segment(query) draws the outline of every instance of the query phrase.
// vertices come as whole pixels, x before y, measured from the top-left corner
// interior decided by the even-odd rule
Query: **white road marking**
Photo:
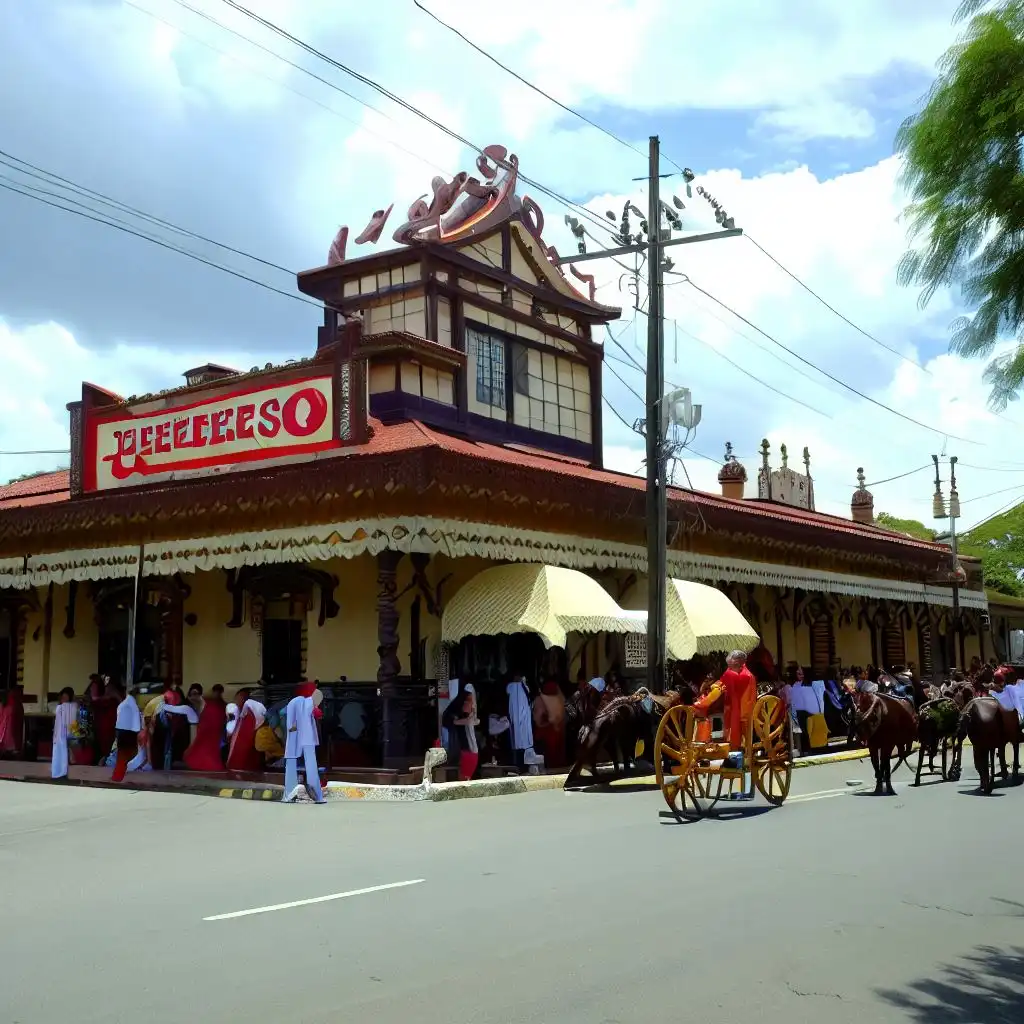
[[[827,799],[850,794],[856,791],[846,788],[841,789],[834,789],[795,795],[787,799],[786,803],[803,802],[808,802],[816,800]]]
[[[205,917],[203,921],[210,922],[239,918],[332,901],[355,896],[416,885],[426,881],[422,879],[414,879],[364,888],[307,899]]]

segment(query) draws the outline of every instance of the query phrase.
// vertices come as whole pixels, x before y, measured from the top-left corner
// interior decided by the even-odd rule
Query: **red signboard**
[[[212,474],[253,462],[313,454],[336,446],[333,379],[329,374],[220,394],[184,405],[169,406],[157,400],[128,411],[97,410],[88,415],[85,426],[85,490],[104,490],[162,480]]]

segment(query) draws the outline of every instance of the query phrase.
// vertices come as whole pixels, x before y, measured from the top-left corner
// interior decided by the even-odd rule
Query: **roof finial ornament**
[[[770,446],[767,438],[764,438],[761,443],[760,447],[763,469],[767,472],[769,468],[769,458]]]
[[[808,476],[810,475],[810,457],[809,448],[805,446],[803,450],[803,460],[805,468],[805,471]]]
[[[866,490],[866,479],[863,467],[858,467],[857,472],[858,489],[862,491]]]
[[[725,444],[725,461],[728,462],[736,461],[736,458],[733,452],[733,444],[728,440]]]
[[[780,445],[780,451],[782,463],[782,468],[784,469],[788,468],[788,454],[787,445],[784,443]]]

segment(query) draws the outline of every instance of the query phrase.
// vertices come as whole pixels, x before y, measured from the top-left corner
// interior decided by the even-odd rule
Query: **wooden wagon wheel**
[[[676,816],[691,820],[704,817],[716,802],[721,792],[721,778],[715,782],[710,774],[702,769],[699,763],[700,744],[695,742],[695,728],[692,710],[677,704],[663,715],[655,737],[655,756],[656,780],[669,807]]]
[[[778,696],[766,695],[757,700],[753,710],[751,726],[752,735],[754,783],[757,789],[768,802],[774,805],[782,805],[789,793],[793,769],[791,728],[790,715],[784,702]]]

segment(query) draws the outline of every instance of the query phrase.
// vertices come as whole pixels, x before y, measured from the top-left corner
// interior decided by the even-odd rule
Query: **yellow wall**
[[[340,579],[334,597],[341,607],[337,617],[318,627],[319,592],[307,617],[307,676],[331,681],[343,674],[353,681],[373,681],[377,674],[377,557],[365,554],[354,559],[336,559],[315,565]],[[186,575],[191,591],[183,610],[198,617],[196,625],[183,627],[183,683],[199,682],[207,688],[221,682],[230,695],[238,685],[255,683],[261,675],[259,636],[250,626],[248,599],[241,628],[227,629],[233,606],[222,571]],[[69,640],[63,634],[69,587],[54,587],[48,690],[52,693],[69,684],[80,692],[89,674],[96,670],[98,637],[89,585],[79,585],[75,636]],[[427,564],[426,575],[431,592],[447,576],[442,591],[442,605],[477,573],[495,564],[485,559],[436,556]],[[43,607],[46,591],[39,592],[40,610],[29,614],[24,653],[26,694],[43,693],[45,639]],[[570,676],[574,678],[585,645],[588,674],[604,673],[611,665],[616,644],[603,637],[569,639]],[[870,633],[851,624],[836,628],[836,651],[844,666],[871,662]],[[411,607],[420,590],[412,588],[399,599],[399,658],[403,675],[411,671]],[[810,629],[783,621],[783,664],[794,659],[806,666],[810,660]],[[442,624],[421,601],[420,636],[427,640],[425,674],[433,677]],[[647,580],[642,576],[623,594],[619,589],[629,573],[605,575],[607,590],[626,607],[644,607]],[[773,655],[777,653],[775,621],[762,616],[756,625]],[[405,555],[398,569],[398,592],[409,586],[413,577],[412,559]],[[916,629],[910,629],[906,638],[908,659],[921,664]],[[979,651],[978,637],[967,636],[965,646],[968,660]],[[754,592],[763,610],[768,606],[768,589],[759,587]],[[986,655],[992,655],[992,643],[987,641]]]
[[[54,588],[53,602],[54,606],[50,658],[49,692],[56,692],[66,686],[70,686],[80,693],[84,688],[90,674],[96,672],[98,664],[98,631],[89,584],[83,583],[78,586],[75,607],[75,636],[69,639],[64,636],[69,589],[67,585]]]
[[[218,682],[230,688],[232,684],[252,684],[260,677],[261,667],[258,634],[250,627],[247,601],[243,625],[237,629],[229,629],[226,625],[232,614],[232,600],[226,586],[226,575],[220,570],[193,574],[184,577],[192,590],[184,605],[184,615],[196,614],[196,626],[183,625],[183,686],[198,682],[208,688]]]

